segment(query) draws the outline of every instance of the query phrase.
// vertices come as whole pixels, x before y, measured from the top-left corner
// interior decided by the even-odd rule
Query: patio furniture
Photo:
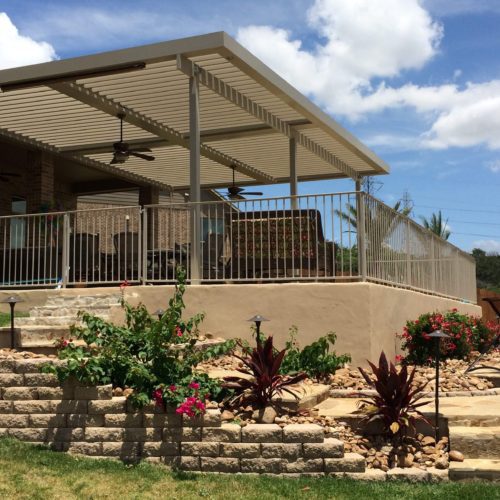
[[[283,210],[251,212],[242,212],[231,214],[230,231],[232,242],[232,253],[229,265],[232,277],[242,279],[275,278],[313,278],[317,276],[329,276],[333,275],[334,259],[334,244],[324,240],[320,211],[311,209]]]
[[[139,276],[139,269],[138,265],[139,261],[139,234],[136,232],[121,232],[113,235],[113,241],[116,253],[115,258],[115,268],[118,272],[118,280],[136,280]]]
[[[70,237],[70,281],[78,282],[85,281],[95,281],[98,277],[101,264],[100,245],[100,238],[98,234],[88,233],[76,233],[74,237]]]
[[[205,241],[201,244],[203,245],[202,252],[203,258],[202,262],[203,266],[203,279],[208,280],[222,280],[227,277],[226,268],[223,258],[225,246],[227,245],[227,240],[223,234],[212,233],[207,235]]]

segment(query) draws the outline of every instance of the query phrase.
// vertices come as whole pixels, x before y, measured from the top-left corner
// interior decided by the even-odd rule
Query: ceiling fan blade
[[[137,153],[136,150],[130,150],[129,153],[129,155],[137,157],[148,161],[152,161],[156,158],[150,155],[146,155],[141,153]]]
[[[17,173],[9,172],[1,172],[0,175],[2,175],[4,177],[21,177],[21,174]]]
[[[239,194],[234,194],[228,193],[228,198],[232,200],[246,200],[244,199],[246,198]]]
[[[130,151],[137,152],[151,152],[153,151],[149,148],[143,147],[137,147],[139,148],[134,148]]]
[[[115,158],[114,156],[110,163],[112,166],[112,164],[116,164],[123,163],[122,161],[117,160],[116,156]]]
[[[253,192],[243,191],[242,193],[245,195],[252,195],[257,196],[261,196],[264,194],[261,192]]]
[[[3,182],[9,182],[9,178],[2,175],[0,175],[0,181]]]

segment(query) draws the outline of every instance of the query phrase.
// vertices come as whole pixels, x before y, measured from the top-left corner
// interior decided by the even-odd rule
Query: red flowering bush
[[[405,363],[422,365],[431,363],[434,359],[435,345],[429,334],[436,330],[441,330],[450,337],[441,341],[441,358],[467,359],[472,351],[481,351],[492,341],[499,326],[491,324],[486,324],[479,318],[466,314],[459,313],[457,309],[453,309],[443,314],[439,313],[424,313],[416,320],[407,322],[402,334],[402,349],[406,352],[406,356],[402,359]]]

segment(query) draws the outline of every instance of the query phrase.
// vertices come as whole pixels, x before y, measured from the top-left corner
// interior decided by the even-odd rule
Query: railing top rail
[[[416,229],[425,233],[429,236],[437,240],[439,243],[454,249],[469,260],[475,262],[474,257],[463,250],[444,239],[439,236],[423,226],[419,224],[409,217],[397,211],[382,201],[367,193],[362,192],[362,195],[366,197],[371,199],[385,208],[394,213],[394,215],[404,220],[406,220]]]
[[[133,206],[127,206],[113,207],[99,208],[83,209],[63,211],[56,211],[33,213],[23,214],[19,214],[0,216],[0,219],[24,218],[37,217],[46,217],[63,216],[66,214],[71,214],[87,212],[107,211],[111,211],[136,210],[141,208],[136,205]]]
[[[158,204],[145,205],[144,208],[151,208],[167,206],[183,206],[187,207],[196,205],[219,204],[231,205],[232,204],[239,205],[237,204],[260,203],[270,201],[301,199],[318,197],[319,198],[323,197],[340,196],[355,195],[361,193],[356,191],[347,191],[343,192],[327,193],[308,194],[292,196],[288,195],[289,196],[268,197],[264,198],[263,197],[240,200],[215,200],[195,202],[170,202]]]

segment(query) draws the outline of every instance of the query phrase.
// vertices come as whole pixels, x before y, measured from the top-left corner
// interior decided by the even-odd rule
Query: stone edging
[[[439,392],[439,397],[467,397],[490,396],[500,395],[500,388],[490,388],[480,391],[459,391]],[[363,390],[339,389],[330,389],[330,397],[335,398],[354,398],[369,397],[375,395],[377,391],[369,389]],[[435,394],[433,390],[428,392],[424,392],[422,397],[433,398]]]

